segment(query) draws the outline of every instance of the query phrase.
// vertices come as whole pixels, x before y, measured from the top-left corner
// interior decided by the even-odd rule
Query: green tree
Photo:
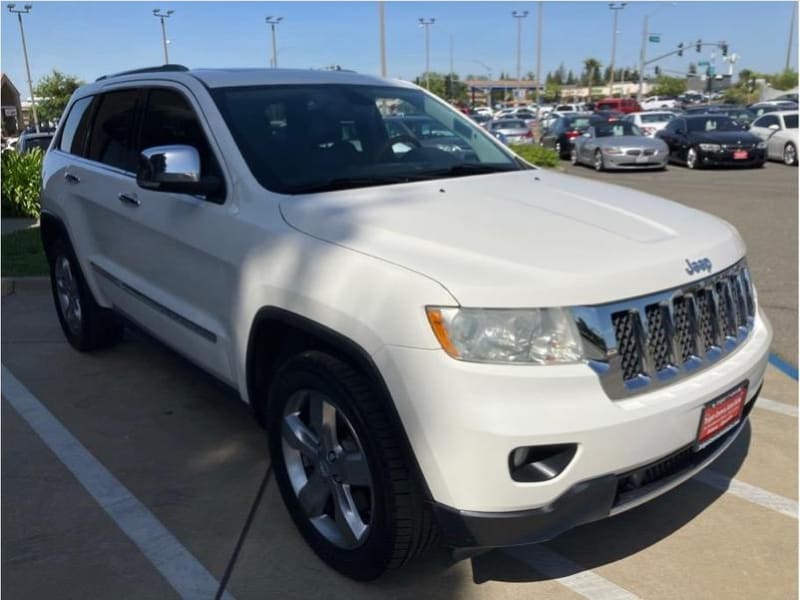
[[[37,108],[38,118],[43,122],[56,122],[61,116],[73,92],[85,82],[75,76],[67,75],[55,69],[51,73],[39,79],[34,89],[37,100]]]
[[[566,82],[567,85],[575,85],[576,83],[576,78],[572,70],[569,70],[567,75]]]
[[[429,72],[430,91],[443,99],[464,102],[468,101],[468,89],[465,83],[460,80],[458,75],[454,73],[450,74],[434,72]],[[421,87],[427,87],[425,74],[421,74],[415,79]],[[450,81],[448,90],[448,77]]]
[[[767,82],[776,90],[787,90],[792,89],[798,86],[798,73],[794,71],[788,70],[781,73],[767,76],[766,77]]]
[[[584,68],[585,84],[591,87],[593,86],[597,75],[602,66],[599,60],[592,58],[588,58],[583,61]]]
[[[656,78],[656,84],[652,92],[653,95],[664,96],[676,96],[681,94],[686,91],[686,79],[679,77],[673,77],[661,75]]]

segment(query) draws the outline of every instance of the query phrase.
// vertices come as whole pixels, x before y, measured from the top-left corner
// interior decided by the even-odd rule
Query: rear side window
[[[201,164],[201,175],[221,177],[220,169],[208,142],[198,117],[186,98],[179,92],[167,89],[152,89],[149,93],[136,155],[146,148],[169,145],[187,145],[196,148],[200,156]]]
[[[93,95],[76,101],[72,107],[63,128],[60,141],[59,148],[61,151],[82,156],[85,150],[87,138],[90,127],[91,112],[90,107],[94,99]]]
[[[136,168],[136,157],[133,141],[138,91],[134,89],[105,93],[99,100],[99,104],[93,124],[89,146],[88,158],[130,172],[134,172]]]

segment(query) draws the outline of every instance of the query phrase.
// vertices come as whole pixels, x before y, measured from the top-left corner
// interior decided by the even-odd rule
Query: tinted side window
[[[771,125],[780,125],[778,118],[774,115],[767,115],[759,119],[757,127],[768,127]]]
[[[95,97],[91,96],[79,100],[74,103],[72,107],[62,130],[59,148],[62,151],[82,156],[84,152],[89,131],[90,120],[92,111],[90,107]]]
[[[131,172],[135,171],[136,167],[135,154],[132,141],[134,129],[138,90],[125,90],[116,92],[109,92],[102,96],[94,119],[89,146],[88,158]]]
[[[173,90],[161,89],[153,89],[149,92],[137,153],[146,148],[168,145],[188,145],[197,149],[201,162],[201,176],[220,176],[220,170],[196,114],[190,104],[182,94]]]

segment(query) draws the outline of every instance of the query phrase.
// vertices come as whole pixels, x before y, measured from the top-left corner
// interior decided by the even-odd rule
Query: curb
[[[30,276],[26,277],[3,277],[0,281],[0,296],[4,297],[12,294],[18,291],[41,291],[50,289],[50,281],[49,277],[43,276]]]

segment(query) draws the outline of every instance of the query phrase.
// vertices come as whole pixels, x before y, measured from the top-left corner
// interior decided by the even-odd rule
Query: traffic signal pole
[[[679,44],[678,49],[666,53],[649,60],[645,60],[645,47],[647,39],[647,17],[645,17],[645,25],[643,29],[643,42],[640,56],[639,89],[637,95],[637,101],[641,101],[644,73],[644,68],[648,65],[652,64],[670,56],[678,54],[682,56],[683,52],[689,47],[694,45],[699,53],[701,47],[708,46],[718,48],[722,51],[723,55],[727,55],[728,47],[727,42],[704,42],[698,41],[694,43],[683,43]]]

